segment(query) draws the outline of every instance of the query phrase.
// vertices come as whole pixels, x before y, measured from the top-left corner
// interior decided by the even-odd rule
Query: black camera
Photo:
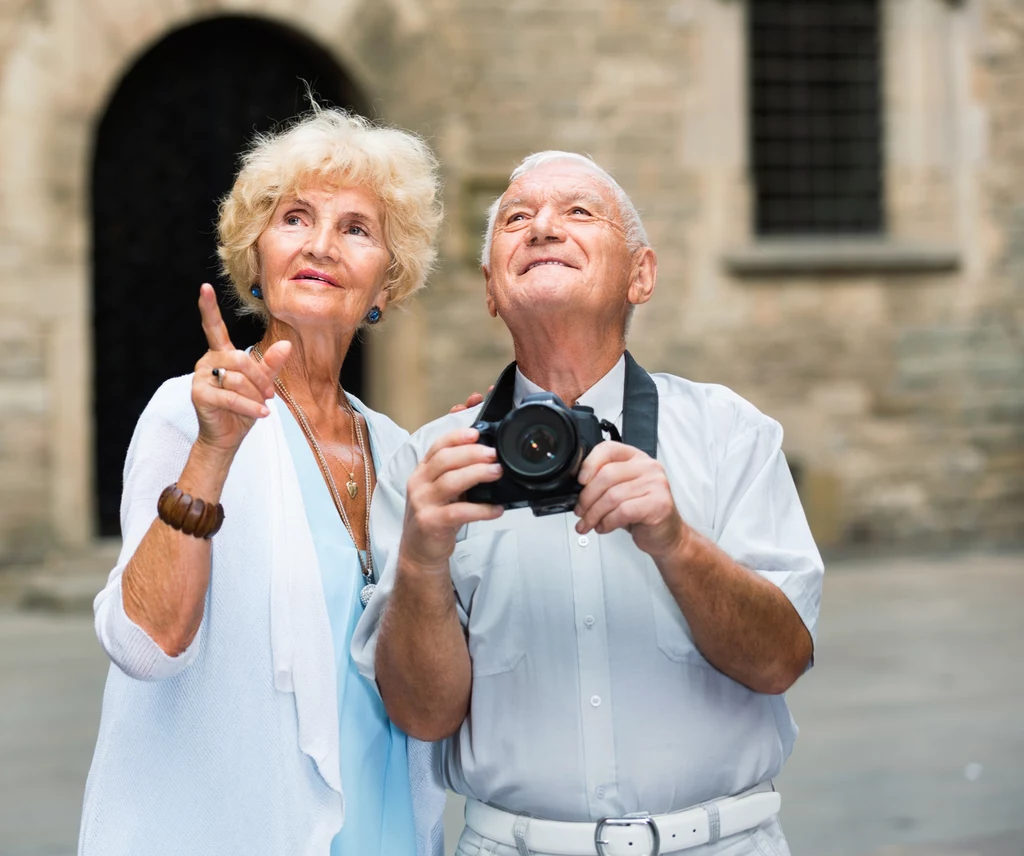
[[[597,418],[592,408],[581,406],[569,408],[553,393],[541,392],[527,396],[498,422],[478,421],[472,426],[481,433],[478,442],[495,448],[504,472],[499,481],[476,485],[467,491],[466,499],[471,502],[501,505],[506,508],[530,507],[536,517],[566,512],[574,508],[581,489],[577,476],[582,462],[594,447],[604,439],[604,432],[613,440],[620,441],[619,431],[611,423]]]

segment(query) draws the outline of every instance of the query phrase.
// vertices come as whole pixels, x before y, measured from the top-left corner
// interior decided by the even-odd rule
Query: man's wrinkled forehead
[[[601,209],[600,213],[614,213],[615,199],[613,190],[598,172],[581,163],[570,161],[554,161],[542,165],[516,178],[509,186],[503,195],[498,209],[500,213],[517,206],[535,204],[548,200],[584,202]]]

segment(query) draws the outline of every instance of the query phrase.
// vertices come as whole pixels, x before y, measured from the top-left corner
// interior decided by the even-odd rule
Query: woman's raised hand
[[[265,402],[274,396],[274,380],[286,361],[291,349],[291,342],[277,341],[266,350],[263,361],[259,362],[232,344],[217,303],[215,292],[210,284],[204,283],[200,288],[199,306],[209,349],[196,365],[192,386],[192,399],[199,423],[199,442],[213,451],[233,455],[256,420],[270,414]]]

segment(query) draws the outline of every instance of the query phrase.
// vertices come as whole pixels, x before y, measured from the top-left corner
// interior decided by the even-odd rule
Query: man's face
[[[489,262],[483,269],[487,283],[487,300],[490,313],[509,321],[512,316],[552,313],[568,309],[580,318],[626,317],[633,259],[628,249],[613,189],[585,165],[568,161],[555,161],[539,167],[514,181],[503,196],[495,223]]]

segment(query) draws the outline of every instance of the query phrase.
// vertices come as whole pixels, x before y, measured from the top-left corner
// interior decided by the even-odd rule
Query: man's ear
[[[627,298],[632,305],[640,305],[646,303],[652,296],[656,287],[657,273],[657,257],[653,249],[649,247],[644,247],[636,253],[633,261]]]
[[[492,278],[489,266],[485,264],[480,267],[485,279],[485,293],[487,309],[491,317],[497,317],[497,310],[495,301],[492,290]]]

